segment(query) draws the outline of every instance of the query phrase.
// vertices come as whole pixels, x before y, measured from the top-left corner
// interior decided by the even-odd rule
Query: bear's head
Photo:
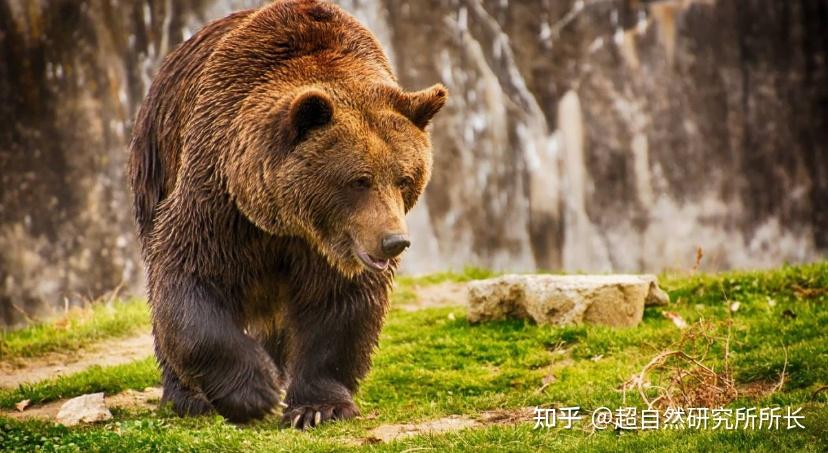
[[[243,214],[260,228],[274,235],[302,237],[344,275],[353,276],[365,271],[383,271],[410,244],[405,217],[423,191],[430,177],[432,162],[430,141],[426,128],[432,118],[446,103],[447,90],[440,84],[418,92],[405,92],[394,85],[381,85],[358,91],[327,85],[306,85],[291,88],[288,93],[269,103],[257,102],[238,118],[244,118],[241,147],[245,150],[231,165],[230,191]]]

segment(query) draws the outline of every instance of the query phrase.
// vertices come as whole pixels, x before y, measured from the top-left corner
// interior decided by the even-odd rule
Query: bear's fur
[[[404,214],[410,210],[428,182],[431,166],[430,143],[424,127],[446,101],[447,92],[440,84],[420,92],[405,92],[399,87],[381,47],[371,33],[339,8],[321,1],[278,1],[261,9],[240,12],[209,24],[166,58],[136,118],[129,167],[139,234],[147,275],[156,353],[163,375],[164,397],[180,415],[205,413],[214,409],[231,421],[242,422],[274,412],[284,390],[284,420],[302,428],[327,420],[352,417],[359,413],[351,397],[368,368],[386,310],[388,294],[400,251],[406,246]]]

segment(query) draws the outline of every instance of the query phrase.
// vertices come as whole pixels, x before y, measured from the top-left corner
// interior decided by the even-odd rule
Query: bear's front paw
[[[282,421],[285,426],[290,426],[302,430],[320,425],[322,423],[331,420],[341,420],[354,418],[359,415],[359,410],[353,402],[345,402],[341,403],[297,405],[291,406],[285,410]]]
[[[280,395],[276,382],[272,379],[271,374],[258,369],[249,379],[239,383],[235,389],[225,396],[213,401],[213,405],[220,414],[232,422],[237,423],[242,423],[263,418],[267,415],[277,413],[277,406],[280,402]]]

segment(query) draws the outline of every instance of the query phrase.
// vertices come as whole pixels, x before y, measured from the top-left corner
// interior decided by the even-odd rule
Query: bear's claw
[[[353,418],[360,414],[354,403],[348,402],[349,403],[306,405],[293,406],[285,410],[283,417],[283,425],[302,430],[315,427],[327,421],[348,419]]]

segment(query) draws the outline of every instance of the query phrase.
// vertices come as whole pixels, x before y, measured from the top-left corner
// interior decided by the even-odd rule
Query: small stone
[[[30,399],[24,399],[26,400],[22,400],[15,404],[15,407],[18,412],[22,412],[30,405],[31,401]]]
[[[87,394],[71,399],[63,404],[57,416],[57,421],[66,426],[73,426],[82,423],[92,423],[111,419],[112,415],[104,403],[104,393]]]
[[[497,278],[472,282],[468,284],[469,322],[475,322],[513,318],[530,319],[542,325],[563,325],[585,323],[624,327],[636,326],[642,319],[645,305],[663,305],[669,303],[669,296],[658,287],[656,277],[652,275],[508,275]]]

